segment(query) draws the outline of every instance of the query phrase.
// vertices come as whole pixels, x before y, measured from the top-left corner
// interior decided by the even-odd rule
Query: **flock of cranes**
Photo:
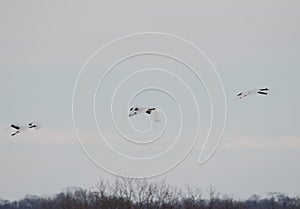
[[[162,119],[161,112],[155,107],[134,106],[129,109],[129,113],[128,115],[130,118],[136,116],[140,115],[144,115],[153,116],[155,122],[161,122]],[[26,131],[31,130],[36,130],[41,128],[40,124],[36,122],[31,122],[25,125],[13,124],[12,124],[6,129],[6,133],[9,132],[10,136],[14,137],[15,136]],[[248,96],[253,95],[261,95],[266,96],[270,94],[270,89],[268,88],[256,88],[251,90],[238,93],[236,96],[236,99],[242,99]]]

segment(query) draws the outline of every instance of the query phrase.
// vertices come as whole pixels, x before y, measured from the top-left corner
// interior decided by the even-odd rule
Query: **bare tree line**
[[[77,209],[300,209],[300,197],[290,197],[281,193],[270,193],[267,198],[261,198],[255,194],[248,199],[243,201],[234,199],[233,197],[226,195],[220,195],[215,189],[211,188],[204,193],[198,188],[187,187],[183,190],[169,185],[164,181],[157,183],[151,183],[145,180],[140,180],[124,178],[118,178],[111,184],[107,181],[102,180],[94,187],[90,189],[84,189],[76,187],[70,187],[58,194],[52,197],[27,196],[21,200],[12,202],[5,200],[0,200],[0,209]],[[203,198],[203,194],[206,194],[207,198]]]

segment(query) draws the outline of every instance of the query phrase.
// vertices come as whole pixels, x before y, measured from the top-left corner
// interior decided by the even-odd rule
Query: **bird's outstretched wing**
[[[23,126],[16,123],[12,123],[10,126],[5,129],[5,133],[11,136],[14,136],[26,130],[26,127]]]
[[[17,130],[20,130],[21,127],[17,125],[13,124],[11,124],[10,127]]]

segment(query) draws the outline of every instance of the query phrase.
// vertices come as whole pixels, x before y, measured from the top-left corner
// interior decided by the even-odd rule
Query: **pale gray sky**
[[[153,179],[166,178],[169,183],[181,186],[188,184],[206,189],[212,186],[222,193],[232,194],[242,199],[254,193],[263,195],[271,191],[279,191],[294,195],[299,194],[300,156],[299,86],[300,64],[298,56],[300,49],[299,9],[300,5],[298,1],[274,1],[269,0],[253,1],[228,0],[224,1],[207,1],[42,1],[0,1],[0,92],[2,96],[0,114],[0,125],[2,131],[12,122],[26,123],[31,120],[39,121],[43,128],[37,132],[25,133],[13,139],[1,133],[0,146],[0,198],[16,199],[28,194],[52,194],[70,185],[88,187],[94,185],[101,177],[110,179],[114,177],[95,166],[85,155],[77,141],[73,128],[71,106],[73,89],[77,75],[85,62],[90,55],[105,44],[121,36],[138,32],[151,31],[170,33],[186,38],[202,49],[215,65],[224,85],[228,107],[228,117],[222,142],[217,152],[207,164],[201,166],[197,164],[200,147],[199,143],[187,158],[176,168],[162,176]],[[272,88],[273,95],[265,98],[252,96],[242,101],[233,101],[234,95],[240,91],[264,86]],[[157,97],[161,106],[170,114],[176,109],[170,100],[164,100],[163,95],[153,93],[150,97]],[[164,138],[166,144],[172,142],[177,119],[174,115],[168,120],[172,126]],[[126,61],[121,67],[135,71],[143,66],[141,60]],[[88,129],[89,122],[83,115],[81,122],[83,134],[88,138],[93,138],[95,133]],[[140,156],[154,153],[150,151],[161,151],[159,146],[149,150],[144,147],[133,154]],[[106,158],[104,148],[95,146],[92,142],[86,141],[100,157]],[[208,121],[206,113],[207,106],[198,96],[204,123]],[[117,133],[110,129],[105,120],[106,130],[112,141],[118,138]],[[151,59],[156,61],[156,67],[168,67],[168,61]],[[138,101],[155,105],[154,101],[142,96]],[[191,136],[188,127],[194,124],[191,120],[187,125],[183,136]],[[206,93],[200,84],[198,89],[192,89],[199,95]],[[119,144],[121,151],[132,153],[132,149]],[[180,93],[179,86],[170,82],[169,87]],[[197,87],[198,83],[186,75],[191,86]],[[182,69],[176,63],[170,62],[169,68]],[[107,164],[118,163],[112,158]],[[96,102],[102,101],[102,97],[98,96]],[[116,76],[122,77],[126,70]],[[109,92],[104,92],[106,99]],[[134,171],[138,168],[128,168]]]

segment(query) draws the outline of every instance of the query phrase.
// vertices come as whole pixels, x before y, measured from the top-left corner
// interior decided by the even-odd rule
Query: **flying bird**
[[[249,91],[243,92],[242,92],[238,94],[237,95],[237,99],[241,99],[247,96],[252,95],[258,94],[266,96],[266,95],[270,94],[270,89],[268,88],[256,88]]]
[[[26,131],[30,129],[39,129],[40,127],[41,126],[37,123],[35,122],[31,122],[26,125],[11,124],[6,130],[6,133],[9,129],[10,131],[10,135],[13,136],[14,136],[21,133]]]
[[[130,108],[129,113],[129,117],[132,117],[136,115],[140,115],[145,114],[153,116],[155,122],[161,122],[161,117],[159,111],[158,112],[157,108],[151,108],[138,106],[134,106]]]

